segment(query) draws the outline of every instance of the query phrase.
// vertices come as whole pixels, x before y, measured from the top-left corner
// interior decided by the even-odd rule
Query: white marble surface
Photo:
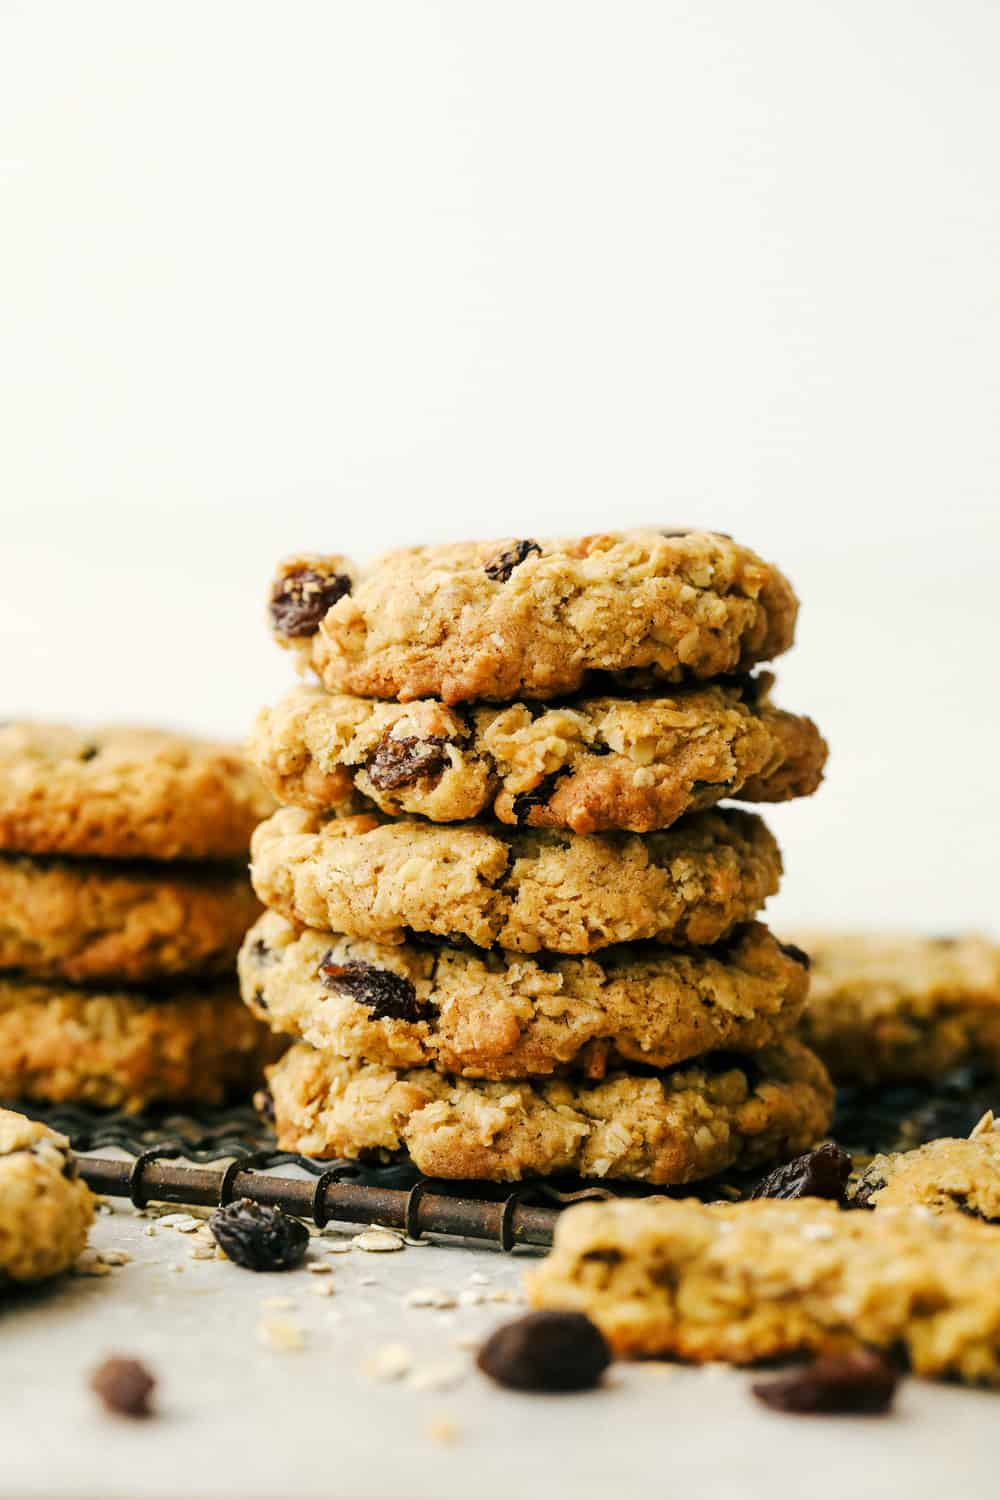
[[[896,1494],[915,1500],[983,1496],[995,1486],[996,1397],[908,1380],[890,1419],[789,1419],[761,1409],[748,1393],[751,1376],[719,1367],[698,1371],[651,1365],[615,1366],[602,1390],[557,1398],[498,1390],[476,1371],[466,1344],[520,1309],[488,1299],[518,1286],[525,1259],[453,1246],[410,1247],[398,1253],[325,1255],[325,1238],[312,1242],[310,1258],[330,1260],[332,1274],[255,1275],[223,1262],[190,1259],[191,1238],[119,1206],[98,1220],[91,1241],[100,1249],[124,1249],[133,1258],[101,1279],[74,1278],[0,1306],[0,1497],[4,1500],[393,1500],[505,1500],[519,1495],[602,1500],[610,1494],[747,1500],[808,1495],[814,1500],[854,1500]],[[112,1351],[140,1356],[158,1376],[157,1415],[144,1423],[106,1416],[86,1384],[90,1369]],[[379,1384],[364,1372],[365,1363],[389,1342],[407,1346],[418,1378],[441,1367],[457,1382],[449,1389],[417,1390],[406,1380]],[[482,1293],[482,1304],[439,1310],[406,1306],[406,1294],[417,1286]],[[304,1348],[280,1353],[260,1345],[261,1318],[278,1318],[303,1330]],[[291,1298],[292,1308],[267,1309],[270,1297]],[[315,1285],[329,1279],[335,1295],[320,1299]]]

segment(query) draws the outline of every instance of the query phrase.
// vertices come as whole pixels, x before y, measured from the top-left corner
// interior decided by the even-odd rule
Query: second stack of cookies
[[[756,814],[717,806],[724,798],[774,802],[812,793],[820,782],[827,749],[813,723],[772,706],[769,677],[748,672],[791,646],[798,601],[782,574],[746,549],[715,533],[630,531],[572,540],[471,543],[390,553],[363,578],[340,556],[297,556],[282,564],[270,596],[273,630],[319,678],[260,715],[250,753],[284,807],[254,834],[251,877],[269,912],[251,929],[239,960],[243,997],[256,1015],[299,1039],[269,1076],[279,1144],[320,1158],[404,1152],[429,1176],[504,1180],[562,1172],[672,1184],[778,1160],[810,1145],[828,1127],[833,1093],[823,1066],[793,1035],[809,988],[804,954],[778,942],[756,917],[781,878],[780,850]]]

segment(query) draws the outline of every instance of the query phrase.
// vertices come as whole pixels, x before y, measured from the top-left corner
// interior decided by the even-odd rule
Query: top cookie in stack
[[[749,672],[791,646],[798,601],[781,572],[727,537],[707,532],[630,531],[563,541],[518,540],[408,549],[384,557],[363,577],[341,556],[298,555],[282,564],[270,595],[272,628],[322,684],[301,687],[258,719],[250,754],[285,807],[254,835],[252,879],[270,911],[252,931],[240,957],[244,999],[258,1015],[304,1039],[270,1075],[281,1145],[323,1156],[407,1148],[419,1168],[438,1176],[508,1178],[567,1170],[669,1183],[772,1160],[816,1138],[828,1123],[832,1091],[821,1064],[791,1039],[808,988],[803,955],[780,945],[754,918],[778,884],[781,855],[762,821],[747,812],[715,809],[720,800],[782,801],[817,789],[827,750],[814,724],[770,704],[771,677]]]
[[[266,1036],[240,1006],[233,979],[235,956],[245,930],[259,912],[244,866],[251,830],[274,804],[236,749],[153,730],[110,728],[84,731],[66,726],[25,722],[0,725],[0,1096],[140,1108],[153,1101],[219,1103],[230,1088],[251,1089],[264,1061]]]

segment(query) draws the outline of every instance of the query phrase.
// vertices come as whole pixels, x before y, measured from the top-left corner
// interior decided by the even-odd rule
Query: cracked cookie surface
[[[792,1042],[744,1058],[725,1053],[652,1074],[617,1073],[598,1083],[566,1080],[497,1083],[450,1079],[430,1069],[399,1071],[373,1064],[355,1063],[296,1044],[268,1074],[279,1147],[322,1158],[406,1149],[418,1169],[432,1177],[515,1181],[527,1176],[575,1172],[587,1177],[633,1179],[664,1185],[690,1182],[730,1167],[766,1164],[807,1147],[827,1129],[832,1109],[832,1088],[822,1064],[800,1044]]]
[[[620,829],[644,833],[669,826],[685,813],[708,809],[726,797],[759,803],[810,795],[821,782],[828,748],[811,720],[782,711],[769,703],[770,675],[643,698],[583,698],[560,704],[454,709],[434,701],[387,703],[299,688],[259,716],[249,745],[251,757],[280,801],[319,810],[337,809],[359,794],[389,816],[417,815],[435,822],[462,821],[485,815],[512,826],[561,827],[583,834]]]
[[[324,613],[312,635],[311,665],[329,690],[404,701],[431,696],[447,703],[556,697],[577,691],[594,672],[641,674],[656,680],[707,679],[773,658],[792,645],[797,609],[796,595],[782,573],[748,549],[719,534],[694,530],[675,532],[640,529],[565,539],[511,539],[403,549],[383,556]],[[344,574],[341,558],[314,567],[324,575]]]
[[[151,729],[106,727],[86,730],[39,722],[15,722],[0,726],[0,850],[29,854],[61,854],[136,859],[236,859],[245,855],[254,825],[273,810],[273,801],[236,747]]]
[[[678,945],[706,945],[720,940],[737,924],[752,919],[778,887],[782,864],[777,844],[759,817],[735,810],[694,814],[667,830],[645,835],[610,833],[584,837],[560,830],[515,830],[499,825],[437,826],[414,820],[386,823],[370,817],[327,818],[304,809],[284,808],[257,828],[252,840],[252,879],[263,904],[302,925],[397,944],[413,932],[463,938],[482,948],[585,954],[618,943],[647,939]]]
[[[423,1066],[470,1078],[503,1079],[545,1075],[568,1069],[596,1079],[615,1066],[665,1067],[711,1050],[754,1051],[778,1041],[794,1027],[808,992],[808,972],[760,923],[737,928],[726,943],[713,949],[672,950],[645,944],[609,948],[596,957],[561,957],[408,945],[388,946],[313,930],[300,931],[277,914],[268,912],[248,933],[239,961],[242,994],[254,1014],[274,1027],[343,1056],[405,1069]]]
[[[878,1209],[920,1205],[937,1213],[959,1212],[972,1218],[1000,1222],[1000,1128],[978,1129],[969,1139],[938,1138],[910,1151],[877,1155],[861,1173],[852,1193],[852,1202],[859,1207]]]
[[[42,977],[60,977],[75,982],[110,979],[121,985],[180,974],[209,974],[232,970],[245,931],[261,911],[244,872],[219,865],[135,864],[0,855],[0,970],[16,970]]]
[[[1000,946],[981,936],[931,938],[905,934],[801,931],[793,939],[812,957],[811,996],[800,1026],[802,1038],[822,1056],[838,1081],[871,1083],[933,1081],[967,1060],[1000,1069]]]
[[[891,1208],[875,1214],[848,1212],[816,1199],[715,1204],[657,1199],[574,1205],[558,1217],[552,1253],[525,1278],[533,1306],[579,1311],[594,1319],[618,1356],[650,1356],[743,1363],[795,1354],[841,1354],[863,1345],[890,1351],[903,1345],[915,1373],[1000,1384],[1000,1231],[955,1215],[935,1216],[920,1208]]]
[[[94,1197],[77,1173],[76,1160],[65,1137],[20,1114],[0,1108],[0,1293],[5,1283],[30,1283],[49,1278],[67,1269],[84,1247],[94,1212]]]
[[[79,989],[64,984],[0,977],[0,1097],[74,1102],[137,1111],[155,1102],[219,1105],[230,1094],[249,1094],[261,1077],[264,1065],[278,1054],[275,1041],[242,1005],[235,982],[226,980],[203,986],[176,986],[169,993]]]

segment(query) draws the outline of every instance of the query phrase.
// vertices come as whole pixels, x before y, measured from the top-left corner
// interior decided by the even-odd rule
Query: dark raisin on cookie
[[[751,1198],[795,1199],[805,1197],[825,1198],[840,1203],[844,1203],[846,1187],[853,1165],[851,1156],[831,1141],[771,1171],[753,1190]]]
[[[335,960],[331,949],[320,963],[318,973],[323,985],[337,993],[347,994],[352,1000],[367,1007],[373,1020],[396,1019],[414,1023],[424,1018],[427,1009],[417,1000],[415,988],[410,980],[390,970],[382,969],[362,960],[352,960],[342,963]]]
[[[492,580],[504,583],[508,581],[514,571],[531,554],[541,555],[541,549],[535,541],[526,539],[515,541],[513,545],[490,560],[484,567],[484,571]]]
[[[541,1311],[524,1316],[497,1329],[482,1346],[477,1357],[478,1368],[499,1384],[515,1389],[557,1392],[587,1389],[597,1384],[611,1361],[608,1345],[598,1327],[584,1314],[572,1312]]]
[[[890,1410],[899,1381],[899,1374],[883,1357],[871,1351],[859,1351],[842,1357],[827,1357],[771,1381],[755,1383],[752,1388],[755,1397],[775,1411],[798,1414],[833,1414],[880,1415]]]
[[[107,1359],[91,1374],[90,1385],[110,1412],[134,1418],[145,1418],[152,1414],[150,1399],[156,1383],[154,1378],[142,1363],[136,1359],[116,1356]]]
[[[242,1267],[257,1272],[264,1272],[294,1269],[304,1259],[309,1239],[308,1231],[303,1223],[275,1208],[259,1204],[248,1198],[241,1198],[215,1211],[208,1221],[213,1236],[229,1260]]]
[[[512,811],[517,824],[521,826],[525,824],[533,808],[546,805],[564,772],[558,771],[543,778],[536,787],[515,795],[512,802]]]
[[[779,942],[778,946],[783,954],[807,970],[811,969],[811,959],[809,954],[796,945],[791,943]]]
[[[395,738],[386,733],[365,765],[369,779],[377,789],[384,791],[411,785],[421,779],[440,775],[448,765],[445,738],[433,736],[422,739],[414,736]]]
[[[288,638],[302,638],[314,635],[327,611],[341,598],[350,593],[351,581],[345,574],[323,574],[311,568],[300,568],[276,580],[271,593],[270,610],[273,627],[277,633]]]

